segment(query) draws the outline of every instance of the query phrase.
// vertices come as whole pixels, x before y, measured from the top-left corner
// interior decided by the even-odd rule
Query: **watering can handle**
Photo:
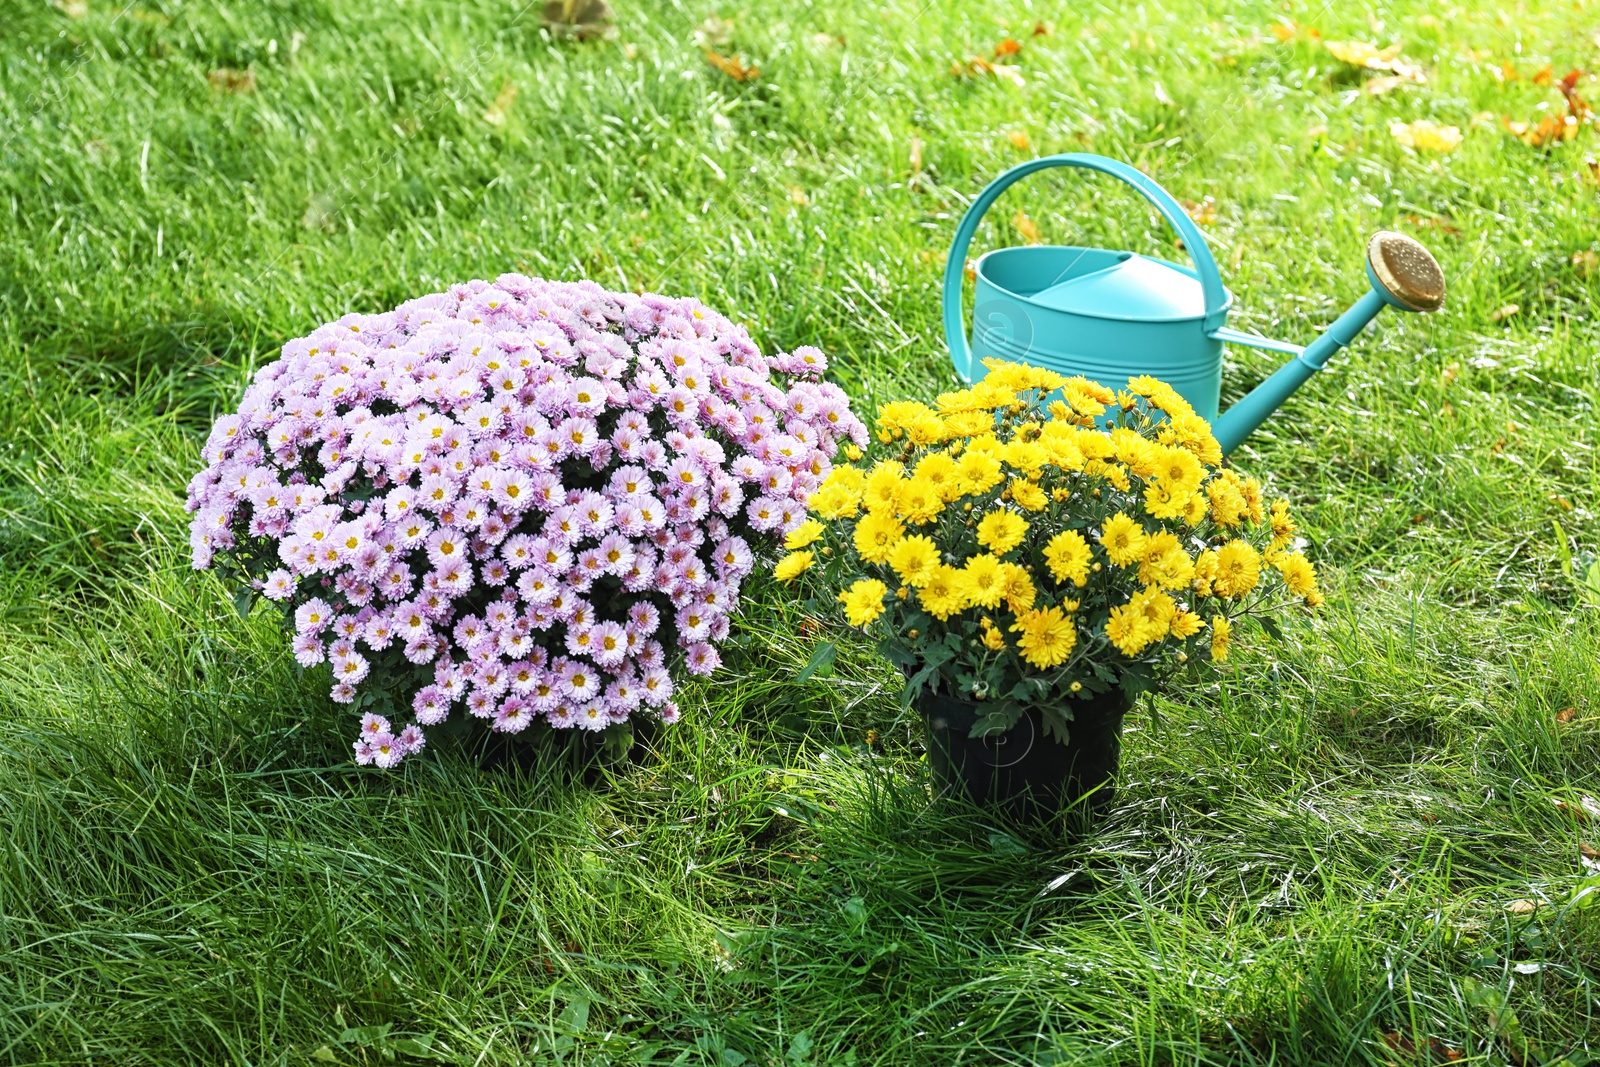
[[[1057,167],[1076,167],[1100,172],[1124,180],[1148,200],[1179,235],[1193,261],[1201,283],[1205,308],[1204,329],[1207,334],[1225,325],[1227,295],[1213,256],[1200,232],[1183,209],[1159,184],[1129,165],[1107,157],[1084,153],[1070,153],[1034,159],[1016,166],[995,179],[969,206],[958,227],[945,268],[943,284],[943,315],[945,334],[954,367],[963,381],[972,381],[972,368],[962,305],[962,284],[967,252],[972,238],[984,214],[1007,188],[1022,178],[1040,170]]]

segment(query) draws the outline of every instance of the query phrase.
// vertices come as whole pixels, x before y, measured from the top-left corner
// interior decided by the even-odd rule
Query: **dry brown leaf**
[[[1492,311],[1489,316],[1490,320],[1497,323],[1504,321],[1520,313],[1521,309],[1519,304],[1511,303],[1502,306]]]
[[[1586,278],[1600,268],[1600,253],[1591,248],[1587,248],[1580,252],[1572,252],[1572,265],[1578,269],[1578,273]]]
[[[1042,235],[1035,223],[1019,208],[1013,217],[1012,222],[1015,227],[1029,244],[1042,244]]]
[[[1559,494],[1551,493],[1549,498],[1565,511],[1569,512],[1574,509],[1574,505],[1563,496]],[[1567,708],[1558,714],[1558,721],[1566,722],[1570,720],[1575,711],[1573,708]]]
[[[1591,861],[1600,861],[1600,850],[1586,842],[1580,842],[1579,846],[1580,854],[1584,859]]]
[[[1399,75],[1381,75],[1369,79],[1362,84],[1361,92],[1367,95],[1383,95],[1405,84],[1413,84],[1417,80]]]
[[[1585,157],[1583,164],[1591,180],[1600,183],[1600,160],[1591,155]]]
[[[1184,200],[1180,203],[1193,222],[1202,225],[1209,226],[1215,223],[1217,217],[1215,199],[1209,195],[1200,201]]]
[[[1552,66],[1547,65],[1534,74],[1530,80],[1536,85],[1545,86],[1552,84],[1554,80],[1554,72]]]
[[[1026,130],[1019,129],[1015,129],[1008,132],[1007,138],[1014,148],[1025,151],[1031,147],[1031,141],[1029,135]]]
[[[1388,72],[1399,80],[1420,83],[1427,81],[1422,67],[1401,55],[1402,44],[1397,43],[1381,50],[1369,43],[1358,41],[1326,41],[1323,46],[1337,59],[1349,65],[1365,69]]]
[[[606,0],[547,0],[542,9],[540,19],[541,26],[556,39],[591,40],[605,37],[612,33],[613,13]]]
[[[950,70],[951,75],[957,77],[973,77],[986,74],[1001,79],[1010,81],[1018,87],[1024,87],[1026,83],[1018,66],[998,63],[979,57],[970,57],[965,63],[952,63]]]
[[[1513,914],[1520,915],[1532,914],[1538,910],[1540,906],[1539,902],[1529,899],[1518,899],[1505,904],[1505,909]]]
[[[1570,723],[1574,718],[1576,714],[1576,708],[1569,706],[1558,712],[1556,718],[1559,723]]]
[[[994,57],[998,59],[1007,56],[1014,55],[1020,53],[1022,47],[1021,43],[1011,37],[1007,37],[1000,42],[996,47],[994,51]]]
[[[735,81],[743,83],[755,80],[760,77],[760,69],[754,65],[746,66],[742,56],[725,56],[707,47],[704,51],[708,63]]]
[[[1558,810],[1580,823],[1586,823],[1600,814],[1600,805],[1596,805],[1592,798],[1582,797],[1579,803],[1573,804],[1561,799],[1555,799],[1551,802]]]
[[[1583,71],[1574,69],[1565,74],[1557,87],[1562,94],[1568,105],[1570,115],[1580,121],[1588,121],[1591,113],[1591,108],[1576,92],[1576,84],[1583,76]]]
[[[505,80],[502,85],[496,97],[483,114],[483,120],[495,126],[502,126],[506,123],[519,91],[518,86],[509,80]]]
[[[809,206],[809,200],[807,193],[800,186],[791,184],[787,186],[788,197],[791,202],[799,206]]]
[[[1504,82],[1514,82],[1520,80],[1520,74],[1514,65],[1511,60],[1505,60],[1499,68],[1492,71],[1497,80]]]
[[[1570,114],[1562,116],[1547,115],[1537,123],[1513,121],[1506,115],[1502,120],[1503,127],[1519,140],[1532,147],[1540,147],[1572,140],[1578,132],[1579,120]]]
[[[1049,36],[1052,32],[1052,28],[1042,21],[1038,21],[1031,32],[1031,36],[1037,37],[1040,36]]]
[[[1421,227],[1428,227],[1448,236],[1460,236],[1461,229],[1448,219],[1407,214],[1406,220],[1413,225]]]
[[[1299,29],[1298,25],[1291,21],[1274,23],[1270,28],[1272,35],[1281,43],[1286,43],[1294,39],[1298,35]]]
[[[1463,136],[1459,126],[1441,126],[1426,118],[1409,123],[1391,122],[1389,129],[1391,136],[1400,144],[1417,149],[1443,153],[1453,152],[1461,143]]]
[[[206,78],[213,88],[223,92],[240,94],[253,93],[258,89],[254,71],[250,69],[240,70],[232,68],[220,68],[210,72]]]
[[[913,134],[910,141],[908,156],[911,174],[915,176],[921,172],[923,163],[923,143],[919,134]]]

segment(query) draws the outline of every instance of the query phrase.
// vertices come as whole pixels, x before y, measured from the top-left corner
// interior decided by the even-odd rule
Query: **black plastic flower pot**
[[[971,728],[985,709],[979,704],[924,690],[916,703],[925,723],[928,761],[941,795],[964,796],[981,805],[1000,808],[1016,816],[1041,816],[1076,806],[1098,815],[1113,803],[1124,718],[1132,703],[1123,691],[1116,689],[1091,699],[1070,701],[1063,709],[1072,715],[1065,746],[1045,734],[1039,709],[1032,708],[1008,731],[981,737],[971,737]]]

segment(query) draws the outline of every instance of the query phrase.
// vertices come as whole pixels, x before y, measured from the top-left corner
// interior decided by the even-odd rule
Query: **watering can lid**
[[[1194,273],[1180,266],[1129,252],[1123,252],[1116,263],[1065,280],[1041,290],[1031,298],[1034,303],[1052,309],[1096,318],[1130,320],[1186,320],[1203,318],[1207,312],[1202,283]]]

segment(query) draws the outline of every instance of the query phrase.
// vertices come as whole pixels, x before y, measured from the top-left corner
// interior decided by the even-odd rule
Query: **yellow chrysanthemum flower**
[[[1153,640],[1164,638],[1169,632],[1171,623],[1178,610],[1175,602],[1170,596],[1153,586],[1148,586],[1131,596],[1128,606],[1138,611],[1146,620],[1149,625]]]
[[[1273,563],[1282,574],[1285,584],[1292,593],[1303,598],[1308,598],[1317,591],[1315,570],[1305,556],[1299,553],[1284,553],[1276,556]]]
[[[1047,449],[1036,441],[1028,440],[1019,440],[1015,438],[1004,446],[1003,458],[1006,463],[1026,474],[1032,474],[1039,471],[1049,458]]]
[[[858,512],[866,478],[859,469],[851,466],[836,466],[809,500],[810,509],[825,518],[830,519],[853,518]]]
[[[957,479],[957,465],[955,460],[945,452],[939,451],[929,453],[918,461],[913,471],[913,480],[920,481],[933,487],[943,501],[948,502],[953,496]]]
[[[1001,651],[1006,647],[1004,635],[992,625],[992,621],[985,617],[981,622],[981,638],[984,646],[993,651]]]
[[[796,550],[804,548],[818,540],[826,530],[824,524],[814,519],[808,519],[786,535],[784,545],[787,550]]]
[[[1278,499],[1272,502],[1270,511],[1271,519],[1272,537],[1275,542],[1288,543],[1298,531],[1297,525],[1290,514],[1290,506],[1287,500]]]
[[[1001,564],[1002,592],[1008,607],[1015,615],[1032,608],[1037,593],[1027,568],[1016,563],[1006,562]]]
[[[1092,384],[1082,379],[1072,379],[1063,389],[1063,398],[1074,414],[1081,417],[1097,417],[1104,414],[1109,400],[1103,401],[1086,387]]]
[[[1030,525],[1019,514],[999,508],[984,515],[977,526],[977,540],[979,544],[989,548],[997,555],[1003,555],[1022,542]]]
[[[1056,581],[1062,583],[1069,581],[1080,588],[1086,584],[1092,559],[1092,549],[1083,536],[1076,530],[1067,530],[1058,533],[1047,543],[1044,553],[1045,561]]]
[[[998,606],[1004,597],[1005,584],[1000,562],[994,555],[980,554],[969,559],[959,574],[959,591],[968,606],[991,608]]]
[[[1194,613],[1180,610],[1174,615],[1170,625],[1170,632],[1172,636],[1181,639],[1187,638],[1199,632],[1204,626],[1204,621]]]
[[[948,565],[940,564],[931,578],[918,592],[918,601],[927,612],[942,622],[966,608],[966,602],[960,588],[961,572]]]
[[[1101,544],[1112,563],[1122,566],[1128,566],[1140,561],[1145,547],[1146,538],[1142,525],[1121,511],[1104,521],[1101,530]]]
[[[1260,557],[1254,547],[1241,540],[1233,540],[1216,551],[1215,575],[1211,577],[1212,590],[1219,596],[1236,598],[1244,596],[1253,590],[1259,581]]]
[[[904,468],[895,461],[882,461],[876,465],[866,478],[863,493],[863,504],[870,513],[893,514],[897,509],[900,489],[905,480]]]
[[[961,495],[980,493],[992,488],[1002,480],[1003,470],[1001,462],[992,455],[969,448],[958,460],[958,484]]]
[[[935,520],[944,511],[945,503],[939,490],[934,484],[924,479],[915,476],[901,484],[898,495],[898,510],[901,517],[913,525],[922,525]]]
[[[1206,484],[1206,493],[1210,503],[1211,518],[1220,527],[1226,529],[1239,525],[1247,509],[1246,501],[1236,485],[1224,478],[1217,478]]]
[[[1172,493],[1191,493],[1199,489],[1205,476],[1205,469],[1193,454],[1181,448],[1165,448],[1159,450],[1158,468],[1155,473],[1156,479]]]
[[[1181,486],[1176,489],[1160,483],[1147,483],[1143,498],[1144,510],[1153,517],[1159,519],[1175,519],[1188,513],[1191,501],[1196,494],[1183,490]]]
[[[1220,446],[1213,435],[1209,423],[1199,416],[1192,414],[1175,414],[1164,424],[1159,432],[1159,440],[1163,443],[1184,448],[1208,467],[1215,467],[1222,459]]]
[[[900,520],[891,514],[877,514],[869,513],[858,522],[854,532],[853,541],[857,551],[867,561],[880,564],[886,562],[894,546],[904,534],[904,527]]]
[[[1036,512],[1044,509],[1048,503],[1048,496],[1037,483],[1021,478],[1012,478],[1008,485],[1008,490],[1011,500],[1027,510]]]
[[[915,445],[924,446],[934,444],[944,440],[947,432],[945,422],[935,413],[930,411],[916,420],[906,428],[907,439]]]
[[[932,410],[922,403],[915,401],[897,401],[882,405],[879,409],[876,424],[881,439],[888,440],[895,439],[925,416],[933,414]]]
[[[1174,590],[1188,587],[1194,578],[1194,562],[1185,551],[1176,535],[1165,531],[1149,535],[1138,573],[1139,580],[1149,585],[1154,585],[1164,589]]]
[[[1020,613],[1010,629],[1019,634],[1018,649],[1024,660],[1042,671],[1066,663],[1077,643],[1077,633],[1073,619],[1059,608],[1054,606]]]
[[[1219,662],[1227,659],[1231,643],[1231,624],[1227,618],[1222,616],[1216,616],[1209,621],[1212,629],[1211,654],[1213,660]]]
[[[847,590],[838,595],[837,600],[843,604],[846,618],[851,626],[865,627],[882,615],[884,608],[884,599],[888,592],[887,587],[881,580],[864,578],[857,581]]]
[[[1157,638],[1149,621],[1131,604],[1112,607],[1106,626],[1107,639],[1126,656],[1136,656]]]
[[[994,427],[994,417],[990,412],[981,410],[946,413],[943,420],[946,434],[948,438],[968,437],[984,433]]]
[[[1153,443],[1133,429],[1126,427],[1118,427],[1111,431],[1111,441],[1116,459],[1134,475],[1143,478],[1153,477],[1160,468],[1161,450]]]
[[[776,579],[787,584],[792,581],[813,564],[814,560],[814,553],[807,551],[797,551],[784,556],[774,567],[773,574]]]
[[[941,563],[940,553],[936,544],[930,537],[919,535],[906,537],[893,546],[888,556],[888,564],[907,585],[920,589],[931,581]]]

